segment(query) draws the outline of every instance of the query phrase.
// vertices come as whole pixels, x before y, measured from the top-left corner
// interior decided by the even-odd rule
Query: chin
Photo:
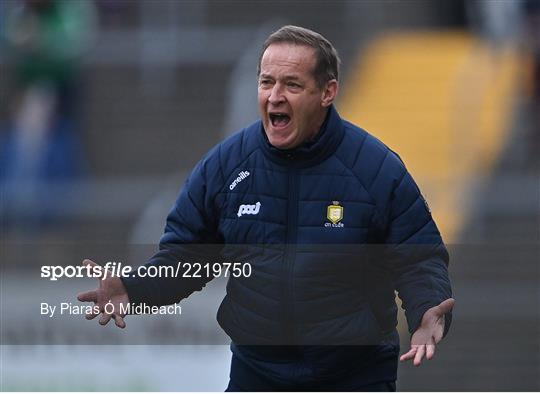
[[[293,133],[289,132],[285,135],[281,133],[268,133],[267,136],[269,141],[271,145],[279,149],[290,149],[295,147],[295,138]]]
[[[293,143],[290,139],[290,135],[286,137],[278,137],[268,138],[271,145],[279,149],[289,149],[292,147]]]
[[[275,139],[269,139],[270,144],[274,147],[280,149],[287,149],[287,144]]]

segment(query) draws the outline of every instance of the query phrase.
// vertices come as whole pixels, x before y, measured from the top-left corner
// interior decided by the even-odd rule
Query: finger
[[[442,315],[451,312],[455,304],[455,300],[452,298],[450,298],[442,302],[438,305],[438,312]]]
[[[103,307],[97,308],[97,305],[94,305],[93,312],[88,313],[84,316],[87,320],[91,320],[98,316],[99,314],[104,313],[104,311]]]
[[[116,314],[113,315],[113,316],[116,326],[123,329],[124,327],[125,329],[126,325],[124,319],[120,316]]]
[[[89,266],[93,269],[91,270],[94,277],[101,278],[101,277],[103,274],[103,270],[102,270],[100,265],[89,259],[84,259],[81,264],[81,265],[86,267]]]
[[[416,366],[418,366],[420,365],[425,354],[426,349],[426,345],[421,345],[417,347],[419,348],[418,349],[414,358],[413,364]]]
[[[430,360],[434,357],[435,353],[435,345],[426,345],[426,357],[429,361]]]
[[[101,318],[99,320],[99,324],[102,325],[106,325],[111,319],[112,315],[107,313],[103,312]]]
[[[93,267],[95,267],[99,265],[93,261],[89,259],[85,259],[82,261],[82,265],[84,266],[88,266],[89,265]]]
[[[400,361],[404,361],[409,360],[413,358],[417,351],[417,346],[413,346],[408,352],[404,354],[400,357]]]
[[[85,317],[87,320],[91,320],[98,316],[100,314],[98,313],[88,313],[90,314],[86,314]]]
[[[90,291],[85,292],[77,294],[77,298],[79,301],[86,302],[97,302],[97,292],[96,290],[92,290]]]
[[[429,361],[430,360],[434,357],[435,353],[435,345],[434,338],[431,338],[430,344],[427,344],[426,349],[426,357]]]
[[[438,344],[442,339],[444,332],[444,326],[445,324],[444,317],[441,317],[441,321],[439,325],[436,328],[433,335],[433,344]]]

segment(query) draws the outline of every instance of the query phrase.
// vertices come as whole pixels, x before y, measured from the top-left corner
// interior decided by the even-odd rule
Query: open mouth
[[[282,128],[288,125],[291,119],[290,116],[284,113],[270,113],[269,115],[270,121],[273,127],[280,128]]]

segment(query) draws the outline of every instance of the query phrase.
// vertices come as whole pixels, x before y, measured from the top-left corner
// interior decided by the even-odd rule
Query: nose
[[[285,101],[281,86],[280,84],[276,83],[272,88],[270,95],[268,99],[269,103],[273,105],[277,105]]]

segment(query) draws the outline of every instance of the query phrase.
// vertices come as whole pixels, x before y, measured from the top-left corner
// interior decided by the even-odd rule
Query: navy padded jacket
[[[178,259],[186,259],[186,245],[201,244],[246,245],[230,253],[235,260],[252,263],[252,275],[248,278],[229,278],[227,293],[218,312],[218,322],[236,344],[358,345],[376,344],[395,329],[397,322],[394,289],[402,300],[411,334],[418,327],[426,310],[452,296],[447,270],[448,254],[425,201],[399,157],[380,141],[363,130],[340,118],[332,106],[324,124],[315,140],[289,151],[279,150],[269,144],[260,120],[225,140],[210,151],[193,170],[169,215],[159,251],[147,264],[170,264]],[[174,303],[201,289],[211,278],[186,280],[181,278],[156,279],[135,277],[123,279],[131,301],[159,305]],[[385,245],[384,258],[379,259],[360,254],[365,245]],[[329,205],[341,206],[342,217],[332,222],[328,216]],[[447,315],[445,332],[449,329],[451,315]],[[228,254],[226,245],[221,254]]]

